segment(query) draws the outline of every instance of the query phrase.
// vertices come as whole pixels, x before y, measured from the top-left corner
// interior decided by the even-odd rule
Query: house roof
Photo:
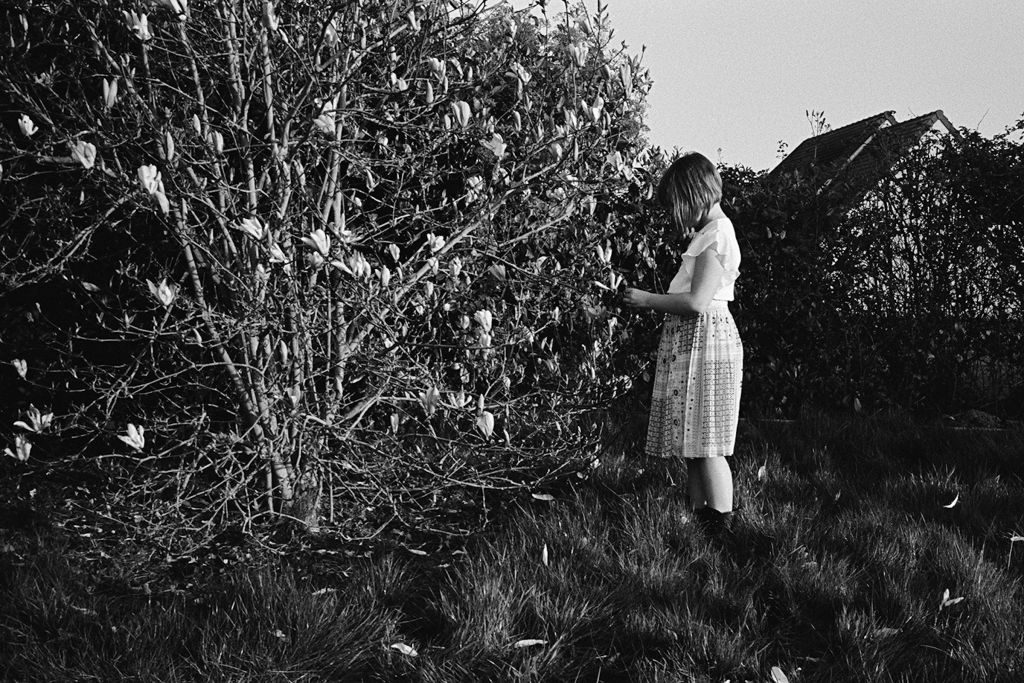
[[[851,158],[870,136],[883,126],[897,124],[893,111],[887,111],[804,140],[770,172],[769,177],[778,177],[784,174],[805,172],[814,166],[827,171]]]
[[[959,134],[940,109],[928,114],[901,122],[897,121],[892,111],[887,111],[807,139],[799,145],[769,173],[769,178],[778,178],[787,174],[810,174],[814,169],[821,174],[822,187],[842,185],[849,201],[874,184],[885,170],[939,123],[951,134]]]

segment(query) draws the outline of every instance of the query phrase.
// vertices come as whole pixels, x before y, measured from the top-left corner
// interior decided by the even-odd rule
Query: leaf
[[[771,669],[771,678],[774,683],[789,683],[789,679],[778,666],[773,666]]]
[[[391,645],[390,648],[410,657],[414,657],[418,656],[418,652],[412,647],[406,644],[398,642]]]
[[[943,505],[944,508],[951,509],[955,506],[956,506],[959,500],[959,494],[957,493],[952,502],[948,503],[950,504]]]
[[[408,552],[418,556],[427,556],[428,554],[427,552],[419,549],[409,548],[407,548]]]
[[[513,645],[514,648],[523,648],[536,646],[548,644],[546,640],[538,639],[521,639],[523,640],[516,641]]]

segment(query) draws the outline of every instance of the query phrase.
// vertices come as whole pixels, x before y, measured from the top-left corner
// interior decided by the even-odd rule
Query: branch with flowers
[[[47,333],[19,341],[28,351],[56,353],[61,363],[38,375],[29,393],[68,404],[56,431],[121,473],[149,477],[138,496],[169,490],[178,515],[239,516],[248,526],[268,517],[341,523],[336,512],[383,499],[398,510],[423,493],[396,485],[397,473],[416,469],[427,487],[510,486],[508,472],[555,472],[595,449],[599,412],[627,388],[640,366],[625,371],[612,360],[624,338],[606,290],[615,288],[614,260],[636,248],[619,213],[651,196],[639,120],[649,82],[635,58],[612,49],[604,7],[592,18],[579,6],[552,22],[500,4],[488,9],[464,2],[409,2],[394,12],[391,4],[354,0],[323,7],[261,0],[222,0],[199,6],[176,0],[118,8],[50,0],[48,24],[27,13],[8,56],[19,126],[3,140],[5,201],[13,210],[3,254],[17,243],[21,254],[3,263],[7,297],[61,280],[72,285],[61,295],[65,325],[47,317]],[[45,67],[47,86],[35,70],[33,43],[59,21],[67,27],[52,34],[62,59],[75,57],[74,70]],[[468,454],[454,470],[420,462],[427,452]],[[40,233],[39,224],[59,214],[58,229]],[[56,193],[52,208],[38,204],[43,192]],[[73,46],[82,38],[92,47],[85,55]],[[67,150],[67,162],[52,163],[58,149]]]

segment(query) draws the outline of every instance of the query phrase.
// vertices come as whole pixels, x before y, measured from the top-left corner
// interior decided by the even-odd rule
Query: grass
[[[0,636],[8,645],[0,656],[0,669],[9,680],[312,681],[768,681],[775,666],[792,681],[1024,681],[1024,543],[1011,552],[1010,533],[1024,534],[1024,433],[959,433],[895,422],[818,417],[791,424],[766,424],[744,429],[734,466],[741,514],[732,541],[716,542],[695,529],[672,475],[622,456],[605,458],[586,480],[558,492],[551,503],[528,498],[497,528],[454,553],[438,550],[422,557],[396,547],[313,573],[265,559],[193,578],[188,589],[147,591],[113,557],[88,565],[70,560],[68,548],[57,538],[12,538],[2,544]],[[396,643],[414,648],[415,657],[390,647]],[[525,638],[545,642],[515,648]]]

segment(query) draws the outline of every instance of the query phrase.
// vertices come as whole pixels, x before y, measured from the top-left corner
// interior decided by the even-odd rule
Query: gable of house
[[[892,111],[887,111],[805,140],[799,145],[768,174],[769,180],[778,180],[786,176],[796,176],[810,179],[817,184],[819,193],[827,190],[829,202],[836,212],[855,205],[890,170],[897,161],[931,132],[959,135],[940,109],[928,114],[901,122],[897,121]]]

